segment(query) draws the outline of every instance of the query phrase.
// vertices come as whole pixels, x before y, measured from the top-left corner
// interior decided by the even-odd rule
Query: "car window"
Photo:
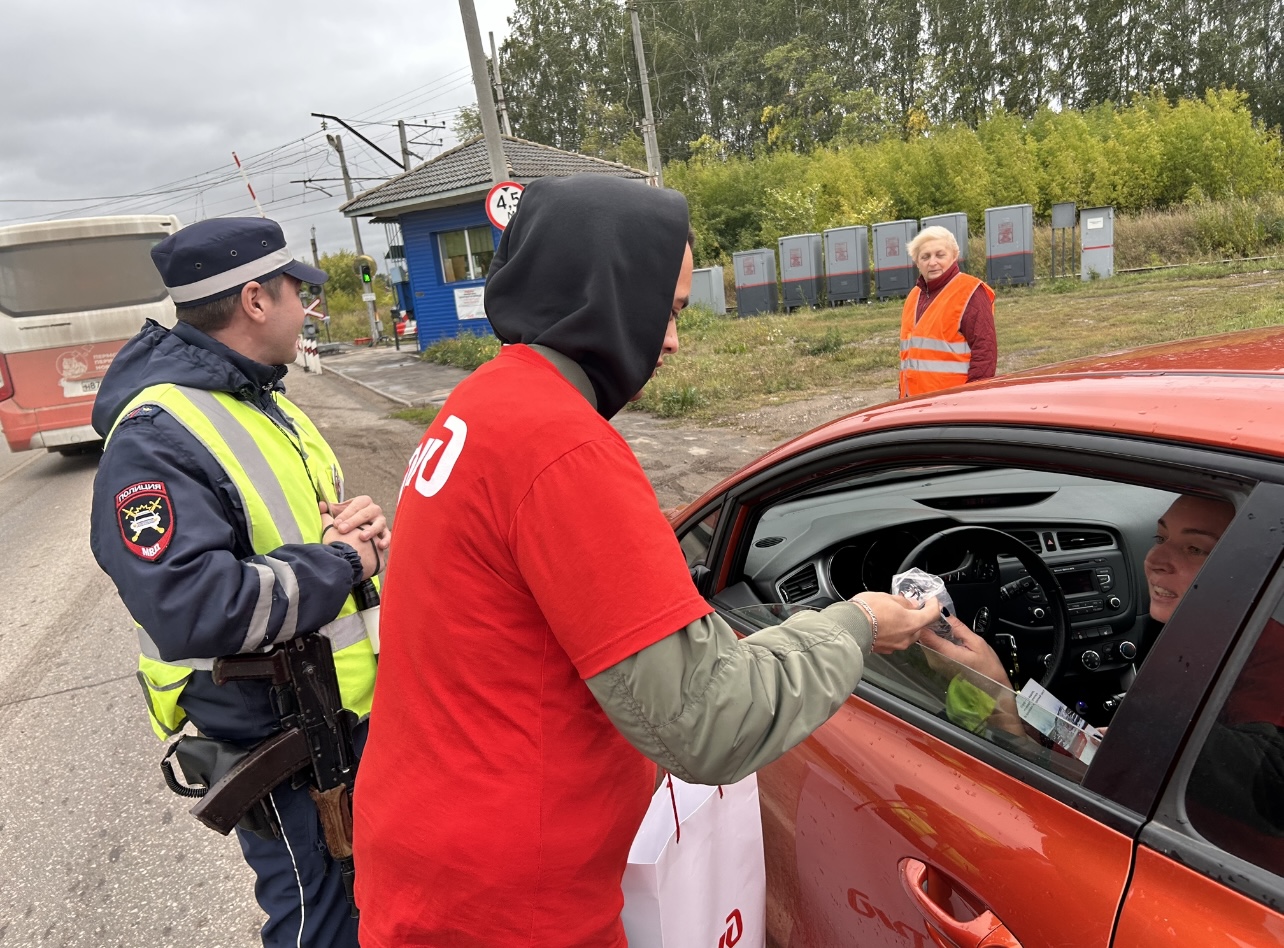
[[[1080,783],[1102,738],[1102,733],[1033,681],[1027,682],[1020,692],[916,644],[905,650],[887,655],[872,654],[868,660],[862,679],[1049,771]]]
[[[1279,598],[1217,715],[1187,783],[1185,804],[1192,827],[1217,846],[1280,876],[1284,876],[1284,704],[1279,691],[1284,682],[1284,597]]]
[[[1157,522],[1178,496],[1171,491],[1064,471],[935,464],[856,474],[780,500],[758,511],[741,568],[743,587],[764,603],[815,608],[865,592],[889,592],[893,574],[913,564],[946,579],[956,617],[983,637],[1003,667],[993,680],[920,646],[887,656],[870,656],[860,686],[908,703],[1073,783],[1081,783],[1114,713],[1123,700],[1150,635],[1149,594],[1143,562],[1154,541]],[[1052,603],[1046,590],[1031,576],[1017,552],[1036,556],[1046,569],[1039,582],[1055,585],[1065,597],[1069,624],[1058,664]],[[1050,693],[1038,687],[1052,667],[1058,670]],[[955,535],[970,526],[990,533]]]
[[[723,507],[719,506],[704,518],[690,527],[679,539],[688,567],[706,564],[711,542]]]
[[[885,655],[871,653],[866,662],[863,680],[1046,769],[1077,783],[1083,778],[1103,734],[1068,709],[1034,682],[1027,682],[1020,692],[915,643],[905,650]],[[793,613],[816,607],[775,603],[730,610],[742,623],[759,630],[779,623]]]

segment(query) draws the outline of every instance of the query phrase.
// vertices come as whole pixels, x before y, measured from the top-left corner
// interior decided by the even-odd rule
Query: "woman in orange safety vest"
[[[907,247],[920,275],[903,306],[900,351],[900,397],[914,396],[994,376],[997,359],[992,289],[979,279],[960,271],[958,264],[959,250],[954,234],[942,226],[925,227]]]

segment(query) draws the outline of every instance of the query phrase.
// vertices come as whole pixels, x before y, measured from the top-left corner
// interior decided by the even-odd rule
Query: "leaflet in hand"
[[[1090,725],[1034,680],[1030,678],[1016,696],[1018,713],[1022,720],[1047,737],[1051,738],[1055,744],[1086,765],[1090,764],[1103,736],[1102,732]]]

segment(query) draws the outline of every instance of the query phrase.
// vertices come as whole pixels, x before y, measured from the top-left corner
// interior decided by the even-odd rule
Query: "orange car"
[[[697,585],[726,619],[747,634],[783,612],[890,587],[893,574],[916,565],[945,579],[958,617],[986,639],[1006,672],[983,676],[922,647],[870,659],[858,690],[826,725],[759,775],[766,851],[770,943],[784,948],[860,946],[1260,946],[1284,944],[1284,422],[1284,327],[1177,343],[1051,367],[866,410],[817,429],[769,453],[687,507],[674,522]],[[1193,583],[1175,594],[1145,570],[1157,533],[1169,551],[1199,557]],[[1221,538],[1186,539],[1170,510],[1184,496],[1227,511]]]

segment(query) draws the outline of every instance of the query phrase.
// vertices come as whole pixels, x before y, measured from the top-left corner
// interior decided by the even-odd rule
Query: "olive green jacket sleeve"
[[[771,762],[797,744],[834,714],[857,686],[873,636],[868,617],[860,607],[846,602],[789,617],[784,623],[741,639],[717,614],[708,615],[587,680],[593,695],[617,728],[645,756],[690,783],[731,784]]]

